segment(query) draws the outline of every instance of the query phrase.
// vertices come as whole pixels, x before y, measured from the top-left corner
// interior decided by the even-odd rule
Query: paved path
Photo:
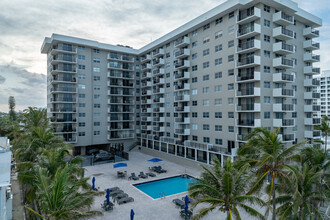
[[[12,213],[13,220],[23,220],[25,219],[24,212],[24,208],[22,200],[22,194],[19,185],[19,181],[18,183],[16,172],[13,176],[12,174],[11,180],[13,195],[13,199],[12,204],[13,208]]]

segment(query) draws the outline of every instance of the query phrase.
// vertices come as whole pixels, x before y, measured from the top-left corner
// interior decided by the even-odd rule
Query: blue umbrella
[[[184,209],[186,213],[188,210],[189,197],[186,195],[184,201],[185,199],[185,206]]]
[[[92,190],[95,190],[95,177],[93,177],[92,180]]]
[[[113,168],[126,167],[127,167],[127,164],[125,163],[116,163],[118,164],[114,164],[113,167]]]
[[[163,161],[161,159],[157,158],[153,158],[147,161],[154,162],[156,163],[157,162]]]
[[[110,189],[107,189],[106,192],[106,197],[105,195],[107,204],[111,203],[110,202],[109,196],[110,194]]]
[[[131,209],[130,216],[131,220],[134,220],[134,216],[135,214],[133,209]]]

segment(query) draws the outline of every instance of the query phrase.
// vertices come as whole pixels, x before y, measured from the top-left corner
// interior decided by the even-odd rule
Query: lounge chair
[[[179,199],[173,199],[173,201],[172,201],[175,205],[181,207],[179,208],[183,209],[185,205],[185,202]]]
[[[119,205],[131,202],[132,202],[135,200],[131,197],[125,197],[127,198],[123,198],[117,201]]]
[[[123,171],[117,171],[117,176],[118,178],[122,178],[126,176],[127,175],[127,171],[121,172]]]
[[[109,196],[113,197],[117,195],[118,194],[123,193],[123,190],[117,190],[110,192]]]
[[[131,180],[129,179],[138,180],[139,180],[139,177],[136,176],[135,173],[131,173],[131,176],[127,179]]]
[[[103,204],[101,204],[101,207],[106,211],[108,211],[113,210],[114,204],[113,203],[109,201],[109,203],[108,205],[106,200],[105,199]]]
[[[194,213],[190,210],[185,211],[183,208],[180,212],[180,216],[186,220],[189,220],[193,214]]]
[[[151,177],[155,177],[157,175],[153,174],[155,173],[149,172],[145,174]]]
[[[154,171],[158,173],[165,173],[168,171],[161,168],[163,167],[159,166],[156,166],[158,167],[154,167]]]
[[[120,190],[120,188],[118,187],[111,187],[113,188],[109,188],[110,192]],[[106,188],[105,191],[107,190]]]
[[[145,172],[140,172],[139,176],[138,174],[139,177],[144,179],[149,177],[143,173]]]
[[[124,193],[119,193],[121,194],[116,194],[118,195],[114,196],[113,200],[116,201],[117,199],[117,201],[124,198],[128,197],[128,194]]]

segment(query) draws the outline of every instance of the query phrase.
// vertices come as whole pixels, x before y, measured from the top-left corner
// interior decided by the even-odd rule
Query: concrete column
[[[223,168],[224,159],[223,154],[221,154],[221,165]]]
[[[210,163],[209,158],[209,151],[205,151],[207,152],[207,164],[210,164],[209,161]]]
[[[184,156],[186,159],[187,152],[187,148],[185,146],[184,148]]]
[[[167,148],[166,152],[169,153],[169,145],[170,144],[166,143]]]
[[[177,145],[175,144],[174,146],[175,156],[177,156]]]
[[[86,146],[82,146],[81,149],[81,155],[86,155]]]
[[[195,149],[195,161],[197,161],[197,157],[198,151],[199,150]]]

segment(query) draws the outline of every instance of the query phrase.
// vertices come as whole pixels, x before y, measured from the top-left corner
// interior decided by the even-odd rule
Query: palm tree
[[[264,219],[263,215],[248,205],[243,203],[247,202],[251,204],[257,204],[263,206],[264,202],[257,197],[250,195],[246,195],[245,189],[246,189],[250,178],[247,173],[248,164],[236,170],[229,157],[225,165],[223,168],[220,162],[217,158],[212,162],[214,163],[212,169],[209,169],[203,166],[204,171],[201,175],[201,178],[196,182],[191,183],[188,190],[190,196],[199,199],[192,205],[195,207],[202,202],[210,205],[209,207],[201,209],[197,215],[193,216],[193,219],[200,219],[216,208],[221,212],[227,213],[227,219],[232,219],[233,216],[240,220],[240,214],[237,207],[239,207],[246,211],[250,215],[260,219]]]
[[[315,187],[319,180],[322,174],[322,171],[315,172],[315,168],[311,168],[306,162],[301,168],[297,167],[293,167],[293,171],[294,171],[297,178],[297,185],[296,187],[288,182],[286,183],[282,183],[279,191],[284,193],[276,198],[277,203],[281,204],[277,209],[277,213],[279,214],[280,220],[293,219],[305,219],[312,218],[317,215],[322,219],[317,206],[315,206],[315,201],[319,202],[324,201],[325,197],[324,194]]]
[[[238,167],[248,163],[249,164],[257,169],[256,174],[257,180],[253,184],[248,194],[250,195],[255,192],[260,191],[264,183],[267,176],[271,175],[271,183],[268,189],[269,195],[269,204],[272,200],[272,211],[273,215],[271,219],[276,220],[276,202],[275,183],[275,179],[282,178],[293,180],[295,179],[294,175],[289,177],[288,173],[292,173],[292,167],[288,164],[291,160],[298,161],[300,160],[300,156],[296,153],[296,149],[305,142],[302,142],[294,145],[287,148],[285,148],[279,136],[280,128],[271,131],[265,128],[256,128],[247,136],[248,140],[245,146],[241,147],[238,151],[238,155],[240,159],[237,163]],[[268,208],[265,215],[268,215]]]
[[[321,123],[320,125],[316,125],[313,127],[317,130],[320,130],[322,132],[322,136],[323,136],[325,141],[324,152],[326,155],[327,151],[327,145],[328,141],[327,143],[328,136],[330,133],[330,125],[328,121],[329,121],[329,118],[327,116],[323,115],[322,118]]]
[[[98,211],[91,211],[90,208],[93,202],[93,198],[94,196],[103,194],[103,192],[97,192],[89,190],[87,191],[81,190],[81,186],[85,185],[88,179],[89,178],[82,178],[74,180],[71,178],[70,167],[66,165],[63,169],[59,168],[56,172],[54,179],[50,176],[48,171],[43,168],[38,168],[35,175],[38,201],[40,205],[40,210],[39,212],[28,206],[24,206],[30,211],[43,219],[55,220],[64,219],[75,219],[85,217],[90,217],[96,215],[101,215],[102,213]]]

